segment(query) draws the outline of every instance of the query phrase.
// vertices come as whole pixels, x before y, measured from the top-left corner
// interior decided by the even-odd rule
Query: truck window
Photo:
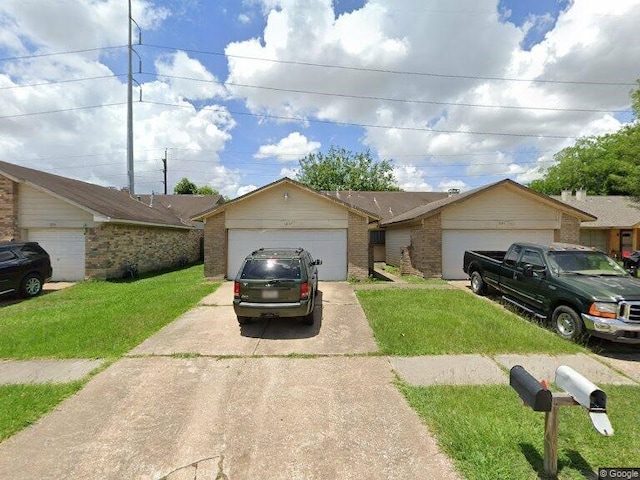
[[[544,268],[545,266],[544,262],[540,253],[536,251],[529,250],[525,250],[523,254],[520,262],[522,265],[526,264],[530,264],[535,267],[534,269]]]
[[[506,255],[504,259],[504,264],[510,266],[515,267],[521,252],[522,251],[522,247],[518,245],[513,245],[509,250]]]

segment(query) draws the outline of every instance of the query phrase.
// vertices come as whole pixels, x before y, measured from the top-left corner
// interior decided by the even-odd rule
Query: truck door
[[[546,284],[547,268],[541,253],[537,250],[525,248],[518,264],[516,279],[517,285],[514,287],[518,290],[520,300],[539,311],[544,311],[544,298],[543,294]]]
[[[516,281],[515,277],[517,274],[517,267],[523,248],[522,246],[515,244],[510,247],[505,256],[501,268],[499,281],[500,285],[500,289],[504,294],[515,297],[518,297],[515,286]]]

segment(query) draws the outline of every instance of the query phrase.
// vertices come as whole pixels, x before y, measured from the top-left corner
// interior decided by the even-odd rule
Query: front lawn
[[[523,406],[519,396],[508,386],[446,386],[412,387],[401,383],[400,389],[437,438],[440,446],[454,461],[459,471],[469,480],[523,480],[543,478],[543,456],[544,414]],[[604,437],[598,434],[592,425],[586,411],[581,407],[560,407],[558,445],[558,476],[559,480],[597,478],[598,467],[638,467],[638,446],[640,442],[640,409],[636,408],[640,401],[640,388],[631,386],[606,386],[608,414],[614,429],[614,437]]]
[[[358,290],[356,293],[370,323],[381,351],[385,354],[403,356],[454,354],[544,353],[556,354],[581,352],[581,347],[561,339],[551,332],[512,313],[486,300],[457,289],[400,289],[391,288],[380,290]]]
[[[134,281],[124,282],[90,281],[80,283],[72,287],[2,308],[0,323],[0,359],[22,359],[48,357],[59,358],[112,358],[120,356],[192,307],[202,298],[216,289],[219,284],[208,284],[203,281],[203,269],[202,264],[169,273],[142,276]]]

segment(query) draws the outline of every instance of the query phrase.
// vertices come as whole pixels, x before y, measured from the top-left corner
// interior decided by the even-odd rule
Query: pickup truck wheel
[[[556,308],[553,313],[552,318],[553,327],[559,336],[565,339],[573,341],[578,341],[582,338],[584,330],[584,325],[577,312],[568,306],[562,305]]]
[[[487,288],[482,276],[479,271],[474,271],[471,275],[470,280],[471,278],[471,289],[475,294],[482,295],[486,295]]]

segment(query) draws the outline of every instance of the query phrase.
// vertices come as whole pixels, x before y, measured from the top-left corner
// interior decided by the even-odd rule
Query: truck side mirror
[[[531,407],[534,411],[545,412],[550,412],[552,407],[552,392],[542,386],[540,382],[536,379],[520,365],[516,365],[510,369],[509,382],[510,386],[516,391],[525,404]]]
[[[546,272],[546,268],[541,266],[535,266],[531,264],[526,264],[524,265],[523,266],[523,275],[526,277],[531,277],[538,276],[542,277],[545,276]]]
[[[573,397],[575,401],[588,410],[593,424],[597,431],[604,435],[609,436],[613,434],[613,429],[606,413],[606,404],[607,398],[606,394],[595,385],[570,367],[564,365],[557,368],[555,383]]]

